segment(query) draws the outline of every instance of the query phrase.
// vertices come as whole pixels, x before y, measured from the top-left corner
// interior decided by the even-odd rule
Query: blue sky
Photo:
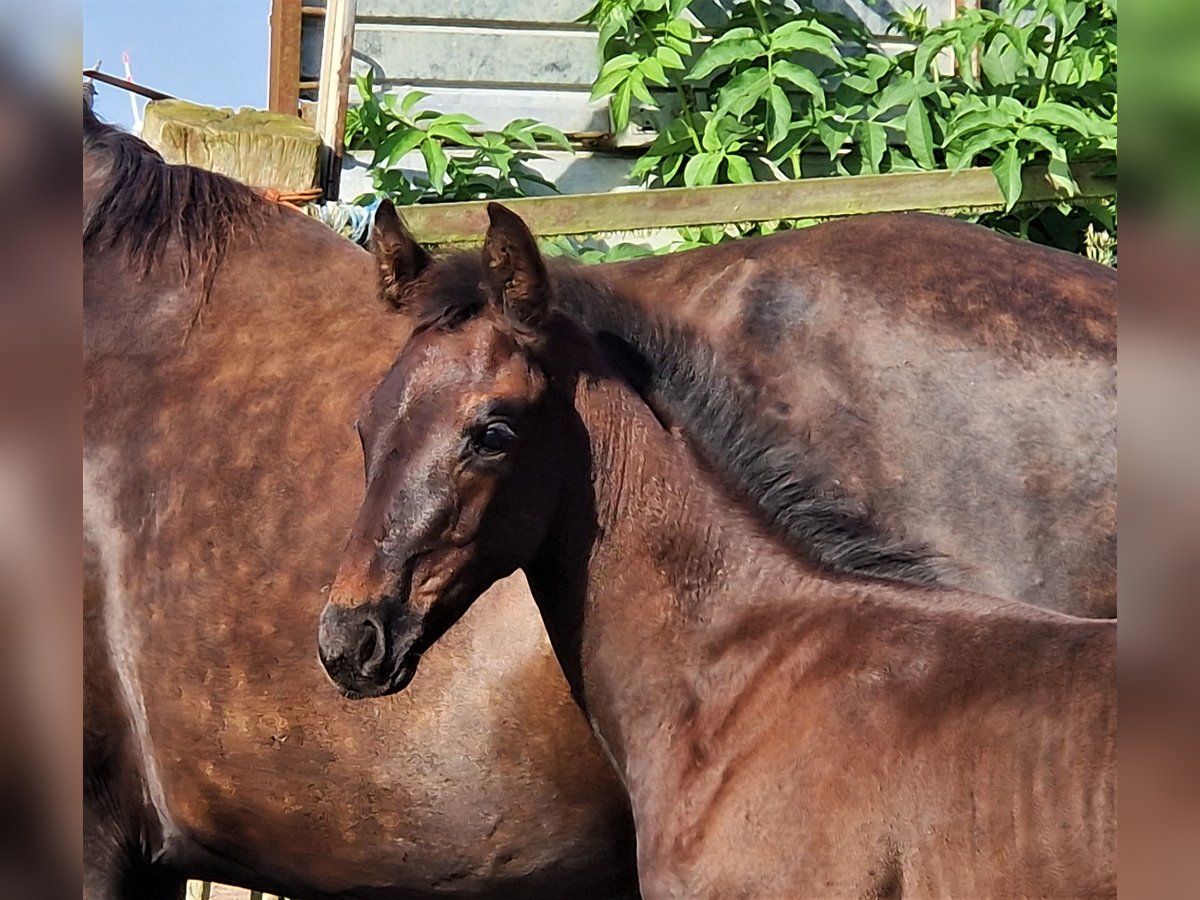
[[[270,0],[83,0],[83,68],[89,68],[102,59],[102,71],[123,76],[122,52],[129,50],[134,80],[181,98],[216,106],[267,106]],[[96,111],[103,119],[129,128],[133,123],[128,92],[97,83]]]

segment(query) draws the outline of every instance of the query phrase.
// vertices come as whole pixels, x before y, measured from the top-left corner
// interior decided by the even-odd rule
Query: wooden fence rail
[[[959,172],[940,171],[815,178],[792,181],[525,198],[503,202],[523,217],[538,236],[591,234],[784,219],[831,218],[878,212],[1004,209],[1004,201],[991,170],[973,167]],[[421,204],[403,208],[404,219],[419,241],[436,244],[477,242],[487,228],[486,200],[438,204]],[[1105,198],[1116,195],[1116,176],[1101,176],[1094,167],[1080,166],[1074,172],[1083,199]],[[1035,169],[1024,172],[1021,203],[1042,203],[1058,199],[1044,170]]]

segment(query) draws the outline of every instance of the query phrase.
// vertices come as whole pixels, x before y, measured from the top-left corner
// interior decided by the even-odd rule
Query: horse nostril
[[[353,656],[354,666],[363,677],[372,677],[377,673],[385,655],[386,645],[384,630],[381,623],[375,615],[368,615],[361,625],[362,632]]]

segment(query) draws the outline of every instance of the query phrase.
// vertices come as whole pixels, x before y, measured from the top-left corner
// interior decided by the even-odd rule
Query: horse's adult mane
[[[207,295],[224,256],[234,239],[245,237],[252,239],[278,208],[245,185],[230,178],[188,165],[171,165],[141,139],[100,121],[85,102],[83,106],[83,146],[85,157],[91,153],[108,162],[104,186],[85,214],[83,244],[85,252],[117,251],[124,254],[127,264],[143,278],[168,257],[164,251],[174,243],[185,282],[199,284],[202,297]]]
[[[553,265],[555,304],[584,327],[596,340],[603,352],[650,405],[683,431],[711,468],[759,511],[773,531],[808,560],[830,572],[919,585],[937,585],[941,577],[932,552],[889,536],[826,475],[826,468],[800,435],[792,434],[762,410],[751,385],[738,377],[707,343],[685,327],[652,317],[639,307],[621,298],[601,277],[577,266]],[[486,305],[479,253],[454,254],[428,267],[410,292],[419,329],[451,329],[477,315]]]

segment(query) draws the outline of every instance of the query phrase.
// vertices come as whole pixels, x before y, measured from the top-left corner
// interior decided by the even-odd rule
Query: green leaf
[[[1062,149],[1060,143],[1054,135],[1046,129],[1035,125],[1025,125],[1018,129],[1016,135],[1019,140],[1025,140],[1037,144],[1044,149],[1052,153]]]
[[[610,101],[610,110],[615,131],[620,132],[627,127],[629,120],[629,113],[632,100],[631,90],[628,78],[617,87]]]
[[[771,113],[770,120],[770,126],[767,145],[768,149],[773,147],[786,137],[792,118],[792,109],[790,101],[782,88],[778,83],[772,83],[769,88],[768,96]]]
[[[1052,151],[1047,169],[1049,178],[1056,191],[1067,196],[1078,196],[1079,188],[1071,171],[1065,148],[1060,147]]]
[[[823,34],[815,33],[809,28],[809,23],[801,21],[794,21],[781,26],[769,35],[769,46],[772,51],[781,52],[808,51],[823,56],[835,61],[841,61],[841,55],[836,48],[834,42]]]
[[[883,126],[876,122],[868,121],[859,123],[859,138],[862,145],[864,159],[868,164],[870,171],[874,173],[879,172],[882,159],[887,146],[886,132]]]
[[[640,71],[640,70],[632,73],[626,83],[634,96],[652,108],[656,106],[654,98],[646,86]]]
[[[756,105],[766,92],[771,84],[771,80],[766,69],[752,67],[736,76],[720,90],[717,113],[729,113],[735,116],[743,115]]]
[[[362,104],[367,107],[377,107],[377,102],[373,94],[372,74],[369,69],[366,73],[357,75],[354,78],[356,87]]]
[[[1106,138],[1116,136],[1116,128],[1109,123],[1092,116],[1080,109],[1054,101],[1048,101],[1038,106],[1028,114],[1027,121],[1032,124],[1045,124],[1070,129],[1086,137]]]
[[[953,42],[954,35],[934,30],[917,48],[913,67],[914,77],[928,78],[934,57]]]
[[[399,129],[390,136],[377,148],[372,167],[380,165],[389,167],[395,164],[404,156],[413,150],[425,140],[426,134],[417,128]]]
[[[749,162],[743,157],[736,155],[731,155],[726,158],[727,171],[731,181],[735,183],[753,183],[755,178]]]
[[[690,42],[695,39],[696,33],[693,25],[688,19],[681,17],[676,17],[667,23],[666,30],[667,34],[686,42]]]
[[[659,46],[655,52],[655,57],[664,68],[669,69],[684,69],[685,65],[679,53],[670,47],[666,46]]]
[[[914,98],[910,104],[906,115],[905,124],[907,143],[913,158],[923,169],[935,169],[936,163],[933,152],[933,141],[932,128],[923,101],[919,98]]]
[[[718,69],[727,67],[733,63],[741,61],[752,61],[765,55],[766,50],[757,38],[740,38],[734,40],[717,42],[709,46],[701,55],[687,75],[687,80],[698,81],[709,76]]]
[[[542,123],[538,123],[529,127],[529,131],[544,144],[564,150],[572,150],[571,143],[565,134],[555,127]]]
[[[448,159],[441,145],[434,141],[426,140],[421,145],[421,151],[425,161],[430,183],[435,191],[440,193],[448,165]]]
[[[982,153],[1001,147],[1015,140],[1015,134],[1009,129],[993,128],[973,134],[969,140],[960,144],[949,144],[946,149],[948,162],[954,171],[958,171],[973,164],[976,157]]]
[[[818,120],[816,128],[820,141],[826,148],[831,159],[835,157],[840,149],[847,141],[851,132],[850,124],[826,117]]]
[[[947,144],[977,131],[997,128],[1012,131],[1016,124],[1012,118],[999,110],[992,108],[976,109],[964,113],[960,111],[951,119],[946,137]]]
[[[685,157],[682,155],[677,155],[665,159],[662,169],[661,177],[663,184],[668,184],[676,177],[684,163]]]
[[[431,96],[428,92],[417,90],[411,90],[399,101],[399,111],[402,116],[407,116],[418,102]]]
[[[616,71],[626,69],[631,69],[637,66],[641,59],[636,54],[630,53],[624,53],[606,61],[602,69],[602,73],[612,71]]]
[[[798,88],[823,101],[825,96],[823,87],[815,74],[810,70],[797,64],[784,60],[778,60],[773,63],[772,72],[778,78],[782,78]]]
[[[435,123],[427,128],[427,134],[431,137],[440,137],[454,142],[463,146],[477,146],[478,142],[462,125],[455,123]]]
[[[589,100],[594,102],[612,93],[629,78],[630,69],[619,69],[602,75],[594,82]]]
[[[908,105],[917,97],[917,90],[915,82],[909,77],[889,83],[878,95],[872,105],[875,115],[884,113],[897,106]]]
[[[669,84],[662,65],[656,58],[647,58],[640,63],[637,70],[641,73],[644,79],[652,83],[665,87]]]
[[[684,183],[688,187],[712,185],[724,154],[719,153],[703,153],[693,157],[687,164],[684,170]]]
[[[1017,149],[1017,145],[1014,141],[1007,146],[996,161],[991,167],[1006,203],[1005,212],[1010,211],[1020,198],[1022,187],[1021,173],[1022,163]]]

